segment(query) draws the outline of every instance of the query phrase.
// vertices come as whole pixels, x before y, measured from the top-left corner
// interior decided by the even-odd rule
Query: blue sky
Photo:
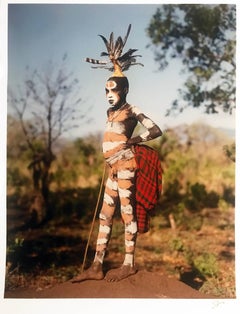
[[[84,61],[85,57],[99,58],[101,52],[106,50],[101,38],[97,35],[101,34],[108,38],[111,31],[116,35],[125,36],[128,25],[133,24],[125,49],[137,48],[142,56],[139,60],[145,67],[135,66],[125,73],[130,81],[130,89],[127,102],[138,106],[163,129],[183,123],[205,122],[217,127],[234,128],[235,117],[224,114],[210,116],[203,113],[203,109],[191,109],[176,117],[165,117],[165,113],[172,101],[178,97],[178,90],[184,82],[184,76],[180,74],[181,64],[177,61],[171,62],[170,66],[163,72],[157,71],[157,65],[154,61],[154,52],[149,48],[145,48],[150,41],[146,34],[146,29],[159,4],[64,4],[9,4],[8,11],[8,79],[9,86],[15,86],[21,82],[25,75],[25,69],[27,65],[32,69],[43,69],[50,59],[59,64],[63,54],[68,53],[68,69],[74,72],[74,76],[78,78],[80,88],[79,92],[84,101],[82,105],[86,108],[92,106],[89,118],[93,118],[93,122],[87,126],[81,126],[67,135],[72,136],[78,136],[103,129],[106,118],[107,103],[105,99],[104,89],[106,79],[112,74],[108,71],[100,69],[94,70],[89,64]]]

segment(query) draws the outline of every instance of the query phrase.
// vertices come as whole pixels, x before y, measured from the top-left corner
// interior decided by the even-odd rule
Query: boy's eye
[[[107,93],[111,92],[116,93],[118,92],[117,88],[113,88],[109,89],[105,88],[105,92]]]

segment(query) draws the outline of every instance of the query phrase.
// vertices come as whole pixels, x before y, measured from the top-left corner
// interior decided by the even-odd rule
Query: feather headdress
[[[136,62],[136,58],[142,55],[133,55],[138,49],[130,49],[122,55],[123,49],[125,45],[129,35],[131,28],[131,23],[123,40],[120,35],[114,43],[114,36],[113,31],[110,36],[108,41],[103,35],[99,35],[102,39],[107,49],[107,52],[102,52],[100,56],[109,56],[109,61],[104,61],[88,58],[85,60],[90,63],[97,65],[91,68],[101,68],[106,69],[113,72],[113,76],[117,76],[119,77],[124,76],[123,72],[129,69],[133,65],[139,65],[143,66],[143,64]]]

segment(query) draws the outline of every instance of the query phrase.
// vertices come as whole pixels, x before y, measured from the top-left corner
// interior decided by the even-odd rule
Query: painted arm
[[[127,144],[131,145],[136,144],[141,142],[145,142],[153,139],[158,137],[162,135],[162,132],[160,128],[149,118],[142,113],[137,107],[133,107],[132,112],[133,110],[133,113],[136,117],[139,122],[143,125],[146,130],[146,131],[139,135],[130,139],[129,139]]]

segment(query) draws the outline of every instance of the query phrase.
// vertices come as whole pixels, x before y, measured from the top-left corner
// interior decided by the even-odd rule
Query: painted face
[[[125,88],[119,84],[114,80],[108,80],[105,87],[107,99],[111,106],[115,106],[121,103],[121,102],[125,102],[126,94],[126,88]]]

